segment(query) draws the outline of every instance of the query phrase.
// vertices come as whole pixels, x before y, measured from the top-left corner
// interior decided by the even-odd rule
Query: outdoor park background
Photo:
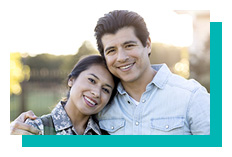
[[[80,58],[81,56],[91,54],[98,54],[93,35],[93,29],[97,20],[91,20],[93,25],[88,29],[92,37],[87,40],[77,33],[75,36],[77,38],[72,39],[72,43],[80,43],[80,45],[76,44],[76,50],[66,49],[68,50],[54,50],[59,48],[60,44],[52,44],[50,49],[41,49],[42,46],[41,43],[36,43],[36,45],[28,44],[22,45],[11,51],[10,58],[10,121],[14,120],[22,111],[33,110],[37,116],[49,113],[62,97],[65,97],[67,92],[66,87],[66,78],[72,68]],[[148,26],[149,32],[151,33],[152,49],[150,60],[152,64],[166,63],[173,72],[182,76],[188,79],[193,78],[200,82],[210,93],[210,15],[209,11],[172,11],[164,16],[159,15],[150,20],[148,15],[146,13],[141,13],[138,11],[144,18]],[[70,28],[68,26],[61,30],[56,30],[53,32],[57,35],[53,38],[60,39],[59,34]],[[23,49],[22,46],[34,47],[33,48]],[[51,31],[55,29],[45,25],[44,27],[48,27]],[[42,39],[46,42],[46,36]],[[42,44],[50,44],[50,43],[43,42]],[[103,16],[104,13],[98,16],[99,17]]]

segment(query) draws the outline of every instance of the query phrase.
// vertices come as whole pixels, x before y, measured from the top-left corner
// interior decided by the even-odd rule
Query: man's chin
[[[120,79],[122,83],[133,83],[137,80],[133,77],[134,78],[129,77],[131,78],[125,77],[123,79],[123,77]]]

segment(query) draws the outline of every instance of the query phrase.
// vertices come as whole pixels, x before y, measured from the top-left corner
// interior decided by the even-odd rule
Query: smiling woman
[[[43,116],[35,120],[27,119],[26,123],[31,125],[35,127],[40,130],[43,135],[51,134],[62,135],[98,135],[103,134],[102,130],[98,126],[94,119],[91,115],[96,114],[104,108],[114,95],[116,91],[114,87],[118,84],[116,78],[111,75],[107,69],[104,61],[101,56],[95,55],[91,55],[80,60],[74,67],[68,78],[67,84],[69,88],[69,91],[66,99],[60,101],[53,111],[48,115]]]
[[[114,83],[112,77],[107,70],[107,69],[102,67],[102,65],[93,65],[95,66],[91,66],[83,72],[82,71],[76,79],[75,75],[70,78],[68,82],[68,86],[70,87],[70,96],[66,104],[65,108],[67,111],[67,113],[72,113],[74,119],[76,120],[76,114],[89,115],[95,114],[99,112],[107,103],[109,100],[114,87]]]

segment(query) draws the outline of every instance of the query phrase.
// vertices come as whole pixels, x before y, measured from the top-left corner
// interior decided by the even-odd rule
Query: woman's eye
[[[104,88],[103,87],[103,91],[109,94],[110,92],[108,89]]]
[[[88,79],[91,83],[95,83],[95,80],[91,78],[88,78]]]

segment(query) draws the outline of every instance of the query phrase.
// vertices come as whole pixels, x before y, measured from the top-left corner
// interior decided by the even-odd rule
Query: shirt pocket
[[[156,135],[183,135],[184,133],[184,118],[182,117],[169,117],[167,118],[161,118],[151,119],[151,134]]]
[[[118,134],[120,135],[124,134],[124,132],[125,120],[123,119],[113,119],[109,120],[100,120],[99,123],[100,128],[107,131],[110,134],[116,134],[114,135]]]

